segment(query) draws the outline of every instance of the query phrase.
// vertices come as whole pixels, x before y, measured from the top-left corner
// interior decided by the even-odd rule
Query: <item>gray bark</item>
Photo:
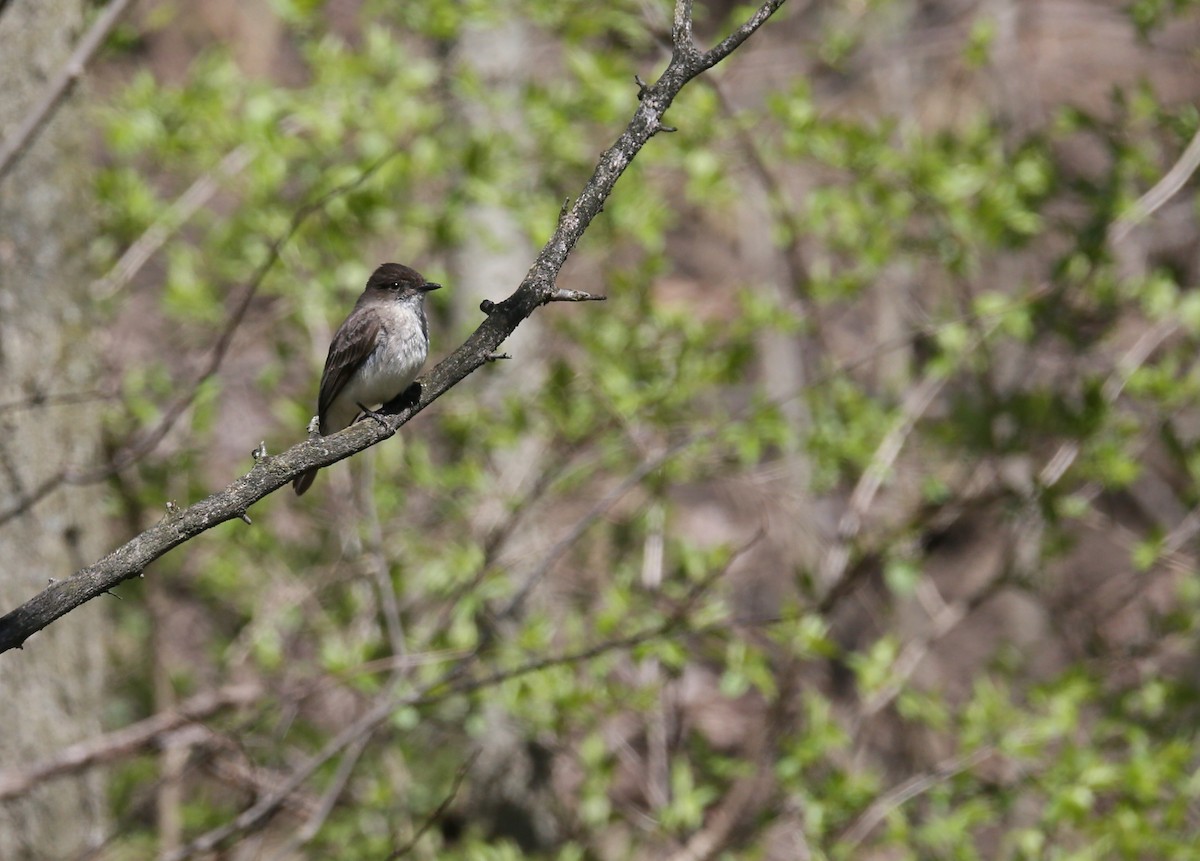
[[[38,397],[94,390],[95,356],[89,352],[85,259],[90,230],[83,112],[78,95],[61,108],[0,185],[0,405],[0,475],[0,511],[18,505],[34,487],[67,464],[93,463],[96,457],[94,409],[86,404],[12,406]],[[9,767],[45,758],[61,747],[98,734],[105,646],[103,606],[92,605],[71,621],[36,637],[36,648],[7,655],[0,665],[0,761]],[[0,606],[13,607],[93,557],[103,545],[103,518],[98,487],[63,487],[0,528]],[[7,6],[0,19],[0,134],[11,133],[67,58],[83,27],[83,0],[48,0]],[[62,778],[0,806],[0,859],[73,858],[101,837],[106,817],[99,773]]]

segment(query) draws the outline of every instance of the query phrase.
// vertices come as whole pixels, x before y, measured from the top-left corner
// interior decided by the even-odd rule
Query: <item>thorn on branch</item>
[[[268,458],[266,444],[263,439],[256,448],[252,450],[251,455],[256,464],[260,464]]]
[[[483,299],[480,304],[480,311],[486,315],[490,316],[496,307],[496,303],[488,299]]]
[[[177,503],[173,500],[168,500],[165,505],[166,512],[168,517],[175,517],[180,513],[180,509]]]
[[[676,127],[660,123],[656,132],[660,131],[666,133],[673,133],[678,131],[678,128]]]
[[[120,596],[115,593],[107,589],[102,593],[118,600],[123,600]]]
[[[306,429],[306,432],[310,440],[320,436],[319,417],[315,415],[311,417]]]
[[[595,301],[606,301],[608,297],[575,290],[558,289],[547,298],[545,302],[572,302]]]
[[[240,510],[238,513],[238,518],[248,525],[252,525],[252,520],[244,510]]]
[[[638,88],[637,97],[639,101],[643,100],[649,90],[649,85],[637,74],[635,74],[634,78]]]
[[[490,363],[503,360],[508,360],[512,358],[510,354],[506,353],[491,353],[485,357],[485,360]]]
[[[570,198],[568,195],[564,200],[560,208],[558,219],[559,224],[561,224],[563,220],[568,214],[570,205]]]

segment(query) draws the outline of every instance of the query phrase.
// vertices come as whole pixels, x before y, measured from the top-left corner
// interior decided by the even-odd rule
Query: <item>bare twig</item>
[[[1200,131],[1198,131],[1172,168],[1122,216],[1111,227],[1109,233],[1109,242],[1118,243],[1125,239],[1136,226],[1149,217],[1180,191],[1185,184],[1200,166]]]
[[[4,412],[36,409],[72,405],[101,400],[109,400],[116,397],[116,393],[97,390],[74,393],[67,393],[51,395],[47,394],[35,393],[23,399],[0,403],[0,413]]]
[[[14,132],[0,144],[0,182],[5,177],[20,156],[28,147],[58,107],[82,77],[85,68],[129,5],[131,0],[112,0],[102,12],[33,108]]]
[[[456,797],[471,768],[480,754],[476,751],[470,755],[457,771],[450,789],[439,805],[424,821],[410,840],[395,850],[387,857],[387,861],[394,861],[410,853],[419,841],[430,828],[441,820]]]
[[[555,290],[547,299],[546,302],[571,302],[594,301],[606,301],[607,297],[576,290],[560,289]]]
[[[866,516],[877,494],[916,423],[927,410],[946,382],[946,377],[930,374],[908,393],[899,416],[878,447],[869,465],[860,478],[849,500],[848,505],[838,524],[835,541],[823,556],[820,569],[820,583],[828,595],[837,593],[848,566],[852,543],[861,531]]]
[[[997,751],[988,745],[967,755],[946,760],[938,764],[930,771],[910,778],[897,785],[874,801],[847,829],[837,842],[851,849],[861,844],[884,819],[903,804],[942,783],[977,766],[992,757]]]
[[[1119,358],[1116,365],[1100,390],[1107,404],[1115,403],[1134,374],[1166,340],[1178,330],[1180,323],[1175,319],[1166,319],[1142,334],[1130,349]],[[1058,483],[1074,463],[1081,451],[1080,443],[1071,439],[1060,446],[1039,473],[1039,483],[1042,488],[1049,488]]]
[[[234,685],[194,696],[173,708],[114,732],[63,748],[51,759],[25,766],[19,766],[0,771],[0,800],[22,795],[44,781],[78,772],[91,767],[133,755],[157,746],[162,738],[189,724],[206,718],[224,709],[246,705],[259,699],[264,692],[258,684],[247,683]]]
[[[344,754],[328,787],[322,796],[319,804],[296,835],[296,843],[301,845],[313,839],[334,809],[353,773],[354,769],[371,739],[371,733],[367,732],[354,740]]]
[[[927,596],[926,603],[937,607],[917,637],[907,643],[892,664],[887,683],[865,700],[856,718],[859,723],[866,721],[885,708],[899,696],[904,686],[936,643],[948,634],[978,608],[997,595],[1005,584],[1005,578],[999,575],[981,589],[967,598],[946,603],[930,579],[923,579],[917,588]],[[853,735],[859,737],[857,730]]]
[[[214,196],[221,186],[221,181],[240,173],[252,159],[252,148],[242,144],[226,154],[213,170],[196,179],[183,194],[172,203],[165,213],[145,230],[124,252],[107,274],[93,282],[91,290],[94,299],[107,299],[126,286],[167,240]]]
[[[533,591],[559,560],[582,536],[592,525],[644,479],[693,442],[691,438],[669,448],[643,462],[620,483],[594,504],[550,550],[530,573],[510,601],[498,615],[499,619],[510,619],[518,613]]]

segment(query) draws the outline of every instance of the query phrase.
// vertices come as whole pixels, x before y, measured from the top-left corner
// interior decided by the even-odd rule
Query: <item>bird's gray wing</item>
[[[320,385],[318,407],[322,434],[327,432],[326,423],[331,406],[353,376],[375,349],[381,326],[380,316],[372,311],[356,310],[346,320],[336,332],[329,349]]]

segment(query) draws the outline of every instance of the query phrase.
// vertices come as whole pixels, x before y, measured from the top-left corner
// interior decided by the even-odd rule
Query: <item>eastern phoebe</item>
[[[369,407],[386,403],[404,392],[414,380],[428,355],[429,340],[424,305],[425,293],[440,288],[409,267],[394,263],[384,263],[372,274],[354,309],[335,333],[327,357],[320,385],[318,404],[319,433],[326,436],[348,427],[362,413],[372,414]],[[315,467],[294,478],[293,487],[297,495],[303,494],[311,485],[318,471]]]

